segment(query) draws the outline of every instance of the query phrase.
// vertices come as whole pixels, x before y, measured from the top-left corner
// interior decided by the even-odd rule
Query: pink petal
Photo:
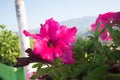
[[[47,48],[49,49],[44,49],[42,53],[41,52],[41,57],[46,60],[51,61],[55,60],[53,59],[55,58],[53,53],[51,49]]]
[[[24,30],[23,31],[23,32],[26,36],[30,36],[31,35],[28,31]]]
[[[112,38],[109,32],[105,31],[106,32],[103,32],[100,36],[101,39],[107,41],[109,40],[110,42],[112,39]]]
[[[62,31],[61,34],[60,40],[63,40],[63,42],[68,44],[71,43],[73,44],[75,42],[77,29],[75,28],[77,27],[72,27],[74,28],[68,28],[64,30],[66,31]],[[65,33],[62,33],[63,32]]]
[[[34,38],[39,38],[40,36],[40,34],[32,34],[25,30],[23,32],[26,36],[30,36]]]
[[[54,56],[57,58],[61,58],[61,57],[64,53],[62,51],[59,47],[54,47],[53,50]]]
[[[40,34],[45,36],[49,36],[52,41],[54,41],[58,39],[59,37],[59,33],[60,27],[59,23],[52,18],[45,21],[47,22],[41,27]]]
[[[119,20],[120,22],[120,14],[119,16],[120,12],[107,12],[109,13],[102,14],[101,13],[97,19],[96,18],[96,23],[91,25],[91,30],[93,33],[95,29],[98,24],[100,23],[100,26],[98,31],[101,31],[107,24],[111,24],[109,25],[113,26],[117,24],[120,24]],[[102,40],[107,40],[105,41],[109,40],[112,40],[112,38],[109,32],[107,30],[101,34],[100,37]]]
[[[66,49],[63,51],[64,53],[62,57],[62,62],[66,64],[72,64],[76,61],[74,61],[73,52],[72,50],[68,48],[69,49]]]
[[[96,24],[92,24],[91,27],[91,31],[94,32],[96,27]]]
[[[45,47],[47,46],[46,43],[45,44],[42,40],[38,39],[35,39],[34,42],[34,52],[35,54],[39,54],[39,55],[43,52]]]
[[[42,36],[48,36],[49,34],[49,30],[48,32],[49,28],[49,25],[45,24],[41,26],[40,33]]]

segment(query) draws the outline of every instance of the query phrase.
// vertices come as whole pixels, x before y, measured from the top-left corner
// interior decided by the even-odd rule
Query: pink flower
[[[32,80],[30,78],[37,72],[29,72],[31,73],[27,73],[26,79],[28,80]],[[36,78],[36,80],[37,80],[37,79]]]
[[[34,38],[34,54],[41,56],[42,58],[49,61],[53,61],[55,58],[59,58],[62,59],[62,62],[67,64],[71,64],[74,63],[73,52],[73,45],[75,41],[76,37],[76,33],[77,31],[76,27],[70,28],[65,27],[67,26],[60,25],[57,21],[53,21],[55,20],[51,18],[51,19],[46,20],[45,24],[41,26],[40,33],[38,34],[31,34],[25,30],[24,29],[24,34],[27,36],[32,36],[30,37]]]
[[[114,19],[113,23],[115,24],[119,24],[120,26],[120,12],[117,12],[117,13],[113,15],[113,19]]]
[[[109,24],[113,27],[117,24],[119,23],[120,25],[120,12],[107,12],[109,13],[101,14],[100,14],[98,18],[97,17],[96,22],[91,25],[91,31],[94,32],[96,27],[96,25],[97,27],[100,22],[100,26],[98,30],[100,33],[101,29],[102,31],[104,27],[105,29],[106,24]],[[100,38],[103,40],[109,41],[107,40],[112,40],[112,38],[110,34],[107,29],[100,35]]]
[[[31,72],[27,73],[26,78],[26,80],[31,80],[31,77],[35,75],[36,73],[36,71]],[[41,74],[39,77],[34,80],[43,80],[38,78],[42,78],[42,76]]]

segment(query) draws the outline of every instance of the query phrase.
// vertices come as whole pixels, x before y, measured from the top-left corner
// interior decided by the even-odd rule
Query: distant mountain
[[[71,27],[76,26],[78,30],[78,34],[82,34],[87,32],[87,30],[90,30],[90,25],[95,22],[96,17],[94,16],[88,16],[86,17],[79,18],[73,19],[71,19],[60,22],[60,23],[69,27]]]
[[[77,34],[82,35],[86,35],[86,33],[89,34],[87,33],[90,28],[90,25],[95,22],[96,17],[94,16],[85,16],[87,17],[78,18],[65,20],[60,22],[60,24],[65,25],[69,27],[71,27],[76,26],[78,30]],[[38,29],[34,29],[28,30],[32,33],[39,33],[39,30],[41,29],[36,28]]]

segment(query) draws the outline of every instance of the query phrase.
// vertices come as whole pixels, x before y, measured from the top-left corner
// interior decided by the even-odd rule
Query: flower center
[[[48,47],[53,47],[53,43],[52,40],[49,40],[48,45]]]

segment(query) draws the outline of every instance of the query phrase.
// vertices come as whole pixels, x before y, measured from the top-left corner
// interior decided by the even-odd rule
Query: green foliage
[[[110,25],[106,25],[106,29],[105,27],[101,32],[98,32],[99,25],[98,25],[94,33],[91,32],[92,36],[90,36],[85,39],[81,38],[81,37],[77,39],[76,43],[74,45],[74,52],[75,64],[70,65],[64,64],[62,63],[60,59],[56,59],[53,63],[54,64],[50,64],[38,63],[33,66],[33,68],[37,68],[37,70],[36,74],[31,78],[34,79],[40,76],[40,75],[49,74],[49,76],[51,76],[53,80],[119,80],[120,78],[120,43],[120,31],[118,30],[114,30]],[[108,30],[112,35],[113,40],[111,41],[103,41],[99,39],[99,37],[107,28]],[[45,65],[48,67],[43,68],[43,65]],[[113,72],[116,71],[118,72]]]
[[[93,35],[91,36],[89,36],[88,40],[78,39],[78,40],[75,45],[75,53],[80,55],[82,56],[78,58],[80,58],[82,58],[82,60],[87,62],[89,64],[87,69],[82,73],[86,74],[81,78],[83,79],[77,79],[80,80],[119,80],[120,78],[120,50],[119,47],[120,47],[119,40],[120,38],[119,37],[120,31],[119,30],[115,30],[109,25],[105,26],[107,27],[109,31],[112,35],[113,39],[111,42],[107,42],[107,41],[105,42],[109,44],[103,44],[102,40],[99,39],[100,34],[107,28],[105,28],[100,32],[99,32],[96,30],[95,29],[96,32],[91,34]],[[119,65],[119,66],[116,67],[116,70],[119,72],[117,73],[111,72],[109,71],[112,67],[113,71],[115,71],[115,66],[114,65]],[[78,61],[78,59],[76,59],[77,61]],[[114,70],[113,67],[113,65],[114,66]],[[86,57],[81,57],[84,56]],[[82,65],[84,64],[79,64]],[[95,28],[97,29],[99,28]],[[79,60],[79,61],[81,60],[79,59]]]
[[[20,56],[21,55],[20,44],[19,45],[20,41],[19,43],[19,37],[12,32],[5,29],[5,25],[0,25],[0,63],[1,63],[13,66],[13,64],[14,66],[16,62],[16,58]]]
[[[30,39],[30,47],[33,48],[34,42],[34,41],[31,37]]]

